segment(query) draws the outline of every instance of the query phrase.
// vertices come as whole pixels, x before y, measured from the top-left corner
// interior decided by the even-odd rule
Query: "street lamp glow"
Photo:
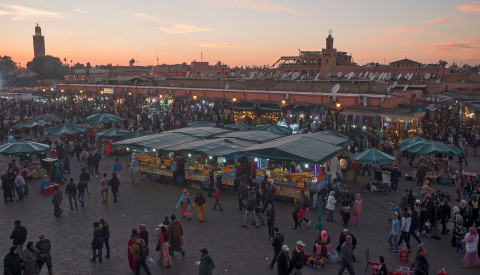
[[[231,100],[234,102],[238,101],[237,100],[235,97]]]
[[[194,100],[197,100],[197,96],[195,94],[193,97]]]
[[[341,107],[341,104],[340,103],[336,103],[336,107],[339,108]]]

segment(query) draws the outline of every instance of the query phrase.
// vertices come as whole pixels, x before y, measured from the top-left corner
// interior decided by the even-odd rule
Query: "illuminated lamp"
[[[234,102],[238,101],[237,100],[235,97],[231,100]]]
[[[193,97],[194,100],[197,100],[197,96],[195,94]]]
[[[340,103],[336,103],[336,107],[339,108],[341,107],[341,104]]]

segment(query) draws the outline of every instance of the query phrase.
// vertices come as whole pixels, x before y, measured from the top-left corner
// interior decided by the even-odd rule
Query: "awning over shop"
[[[234,110],[247,111],[247,110],[250,111],[255,109],[256,107],[256,103],[252,102],[238,102],[234,104],[233,107]]]
[[[182,128],[169,131],[167,132],[172,133],[178,133],[188,135],[193,137],[202,138],[209,138],[215,135],[223,133],[230,132],[230,130],[220,128],[212,127],[189,127],[185,128]]]
[[[324,163],[339,153],[343,148],[323,142],[319,140],[310,138],[304,135],[295,135],[293,136],[289,136],[276,139],[266,143],[254,145],[246,148],[238,153],[250,156],[296,162],[324,164]]]
[[[389,118],[395,120],[395,119],[406,120],[410,120],[415,119],[424,115],[424,112],[397,112],[399,111],[395,112],[397,110],[384,109],[380,110],[370,109],[346,109],[340,111],[340,114],[345,115],[368,116],[376,116],[384,118]]]
[[[283,135],[272,133],[266,133],[263,131],[258,131],[253,130],[249,131],[237,131],[219,134],[213,137],[216,138],[236,138],[236,139],[248,141],[260,143],[266,142],[283,136]]]
[[[212,139],[195,141],[173,146],[163,149],[166,151],[188,153],[200,155],[211,156],[220,156],[229,155],[237,152],[251,145],[256,144],[253,142],[251,142],[234,139],[225,139]]]
[[[435,105],[430,105],[425,108],[430,111],[435,111],[439,109],[439,107]]]
[[[118,146],[127,148],[144,149],[154,149],[161,150],[168,147],[178,145],[185,143],[199,140],[199,138],[194,137],[187,135],[179,133],[174,133],[170,131],[164,133],[145,136],[136,138],[128,139],[112,143],[113,146]]]
[[[271,103],[258,103],[258,109],[261,111],[281,111],[281,106],[279,104]]]
[[[320,131],[322,132],[318,132],[306,134],[307,137],[319,140],[336,146],[345,146],[348,142],[348,137],[341,137],[325,133],[324,131]]]

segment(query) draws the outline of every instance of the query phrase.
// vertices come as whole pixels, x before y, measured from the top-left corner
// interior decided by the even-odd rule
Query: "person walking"
[[[9,253],[5,255],[4,262],[4,275],[21,275],[22,271],[21,266],[22,260],[19,256],[18,249],[16,246],[12,246],[10,249]]]
[[[296,248],[292,253],[292,259],[293,266],[295,269],[295,274],[298,275],[303,275],[303,267],[305,266],[306,260],[303,248],[305,245],[300,239],[296,244]]]
[[[13,240],[13,245],[17,247],[18,248],[18,252],[17,252],[20,259],[23,259],[23,247],[27,237],[27,230],[23,225],[22,227],[21,222],[20,220],[16,220],[15,222],[14,220],[14,228],[9,238]]]
[[[170,218],[171,218],[171,221],[168,227],[167,231],[169,236],[170,248],[170,255],[173,256],[175,251],[177,251],[181,252],[182,256],[186,255],[183,249],[183,233],[184,235],[183,229],[181,224],[178,220],[177,222],[176,216],[172,214]]]
[[[215,192],[215,203],[213,208],[211,209],[216,210],[217,204],[220,208],[220,211],[223,211],[223,207],[221,206],[220,201],[221,192],[219,186],[216,186],[215,189],[216,189]]]
[[[77,185],[78,195],[78,199],[81,205],[81,207],[84,207],[85,199],[85,195],[87,187],[87,181],[80,180],[78,184]]]
[[[254,212],[255,210],[256,200],[254,194],[250,190],[249,194],[249,198],[248,198],[245,212],[244,217],[244,221],[242,227],[247,227],[246,222],[249,215],[253,216],[254,221],[256,229],[257,228],[259,228],[257,217]]]
[[[70,178],[70,180],[65,189],[65,192],[68,198],[71,210],[73,210],[73,206],[72,199],[75,203],[75,209],[79,209],[77,207],[77,187],[74,182],[73,178]]]
[[[92,153],[90,152],[88,155],[87,159],[88,173],[92,175],[93,175],[94,171],[94,158]]]
[[[10,189],[10,184],[9,186],[8,178],[6,174],[2,174],[1,179],[3,194],[4,202],[7,203],[8,203],[9,199],[11,201],[13,201],[12,193]]]
[[[213,260],[208,253],[208,251],[205,247],[198,252],[201,252],[201,257],[199,262],[197,262],[197,263],[199,267],[199,275],[211,275],[213,274],[213,270],[215,267],[214,261]]]
[[[453,232],[454,238],[456,242],[456,252],[458,253],[462,253],[463,249],[462,242],[461,242],[463,238],[463,218],[461,214],[460,215],[460,211],[459,207],[455,206],[456,207],[453,207],[454,216],[455,216],[453,220],[454,224]]]
[[[330,191],[327,201],[326,209],[328,210],[327,219],[327,221],[331,221],[334,222],[333,218],[333,214],[335,210],[335,205],[337,201],[335,198],[335,191]]]
[[[137,235],[132,235],[133,242],[130,253],[135,261],[135,275],[139,275],[142,267],[147,274],[147,275],[151,275],[151,273],[146,263],[146,259],[141,254],[142,246],[144,246],[145,242],[141,239],[136,236]]]
[[[353,208],[350,221],[350,225],[352,225],[354,221],[355,216],[356,217],[356,221],[355,225],[358,226],[359,222],[359,216],[361,212],[362,208],[362,202],[361,197],[359,193],[357,193],[356,196],[356,198],[353,205]]]
[[[117,176],[118,177],[121,171],[121,164],[118,158],[116,158],[113,168],[113,174],[114,172]]]
[[[395,166],[391,173],[391,189],[396,192],[398,192],[398,186],[399,180],[402,174],[398,166],[399,165],[395,165]]]
[[[136,229],[132,229],[131,232],[130,237],[128,241],[127,252],[127,254],[129,265],[130,270],[135,271],[135,261],[133,256],[131,253],[132,248],[134,241],[134,235],[137,239],[138,237],[138,232]]]
[[[106,172],[105,174],[104,172],[103,177],[101,180],[101,195],[103,203],[108,203],[108,198],[109,182]]]
[[[171,265],[169,249],[169,236],[167,231],[167,227],[161,224],[160,229],[160,233],[158,238],[159,246],[160,244],[159,261],[160,265],[163,267],[169,268]]]
[[[248,189],[246,184],[244,180],[240,180],[240,184],[238,190],[238,195],[239,211],[242,211],[246,206],[243,202],[243,200],[247,200],[248,198]]]
[[[353,238],[350,236],[346,236],[346,241],[342,244],[341,249],[341,257],[342,255],[341,265],[339,270],[337,274],[342,275],[345,269],[347,269],[350,275],[355,275],[355,270],[354,272],[353,264],[355,260],[353,253],[353,245],[352,247]]]
[[[29,190],[27,182],[28,182],[28,169],[24,166],[22,167],[21,168],[20,175],[23,177],[24,181],[23,195],[24,197],[29,196]]]
[[[305,213],[300,219],[299,217],[299,225],[304,220],[307,224],[308,225],[312,224],[310,220],[306,218],[306,214],[309,210],[310,201],[306,194],[305,194],[304,190],[300,190],[300,197],[299,202],[300,200],[300,206],[304,209]]]
[[[409,211],[406,211],[402,217],[401,226],[401,233],[400,238],[398,241],[398,245],[399,247],[404,239],[408,250],[410,250],[410,241],[411,221],[411,216]]]
[[[275,233],[274,235],[275,213],[275,209],[272,204],[271,202],[268,202],[266,211],[267,223],[268,228],[269,238],[274,238]],[[281,247],[281,245],[279,248],[280,251]]]
[[[191,221],[191,214],[192,216],[190,200],[190,195],[185,188],[184,190],[183,188],[182,194],[176,206],[177,209],[180,208],[180,211],[183,218],[187,217],[189,221],[190,219]]]
[[[274,227],[273,230],[273,237],[270,238],[271,244],[273,248],[274,254],[272,258],[272,260],[270,264],[270,268],[274,269],[273,268],[274,265],[277,260],[277,258],[282,249],[284,242],[284,235],[279,231],[278,227]]]
[[[361,168],[359,163],[355,161],[352,161],[350,165],[350,166],[349,170],[353,171],[353,183],[356,183],[357,181],[358,176],[360,169]]]
[[[51,248],[51,244],[49,239],[46,239],[45,235],[41,234],[39,237],[40,240],[35,244],[35,246],[38,250],[39,255],[39,259],[38,263],[39,267],[39,272],[40,272],[44,264],[46,264],[48,271],[48,275],[52,275],[53,271],[52,270],[52,265]]]
[[[93,238],[91,244],[93,255],[92,259],[90,259],[90,261],[95,262],[96,260],[97,255],[98,257],[98,261],[102,263],[102,253],[103,245],[102,228],[100,222],[93,222]]]
[[[398,214],[397,212],[394,212],[393,215],[392,223],[391,232],[388,238],[388,240],[390,247],[390,251],[395,254],[399,254],[399,248],[397,239],[399,231],[399,227]],[[393,240],[393,245],[392,242],[392,238]]]
[[[54,216],[56,217],[60,217],[63,211],[60,206],[63,199],[62,193],[59,189],[58,185],[55,185],[54,190],[51,201],[54,207]]]
[[[145,224],[140,224],[139,227],[139,234],[138,234],[141,240],[142,239],[144,241],[147,246],[148,246],[149,242],[149,233],[146,229],[146,228]]]
[[[420,168],[418,170],[416,175],[417,181],[417,188],[422,188],[423,184],[423,181],[426,175],[426,169],[424,165],[422,164],[420,164]]]
[[[35,248],[35,246],[33,242],[28,242],[26,247],[23,252],[24,271],[23,275],[39,275],[38,259],[39,255],[38,256],[39,251]]]
[[[16,190],[18,195],[18,199],[17,202],[23,202],[24,194],[23,190],[25,186],[25,181],[21,174],[18,172],[16,172],[15,183]],[[20,251],[19,254],[20,255],[21,255]]]
[[[278,255],[276,259],[277,267],[277,274],[280,275],[289,275],[292,273],[293,269],[293,264],[290,258],[289,253],[290,249],[287,245],[283,245],[281,251]]]
[[[204,222],[205,220],[205,216],[204,212],[206,203],[206,201],[202,193],[203,192],[198,192],[196,198],[195,196],[193,207],[196,208],[197,212],[198,220],[200,222]]]
[[[427,249],[424,247],[420,247],[417,252],[417,254],[415,258],[415,266],[414,273],[412,274],[416,275],[429,274],[429,268],[430,266],[427,260],[427,254],[428,256]]]
[[[89,173],[84,170],[86,169],[82,168],[81,171],[82,171],[79,177],[79,182],[85,184],[85,190],[88,195],[89,195],[88,187],[88,183],[90,183],[91,179]]]
[[[98,177],[99,175],[98,170],[100,162],[102,157],[100,153],[99,154],[99,150],[96,150],[96,151],[93,157],[93,163],[94,167],[95,177]]]
[[[100,218],[100,223],[102,230],[102,234],[103,240],[106,250],[107,254],[106,254],[105,258],[110,258],[110,248],[109,243],[110,233],[108,221],[107,223],[106,220],[102,218],[101,220]]]
[[[480,266],[480,259],[477,251],[478,249],[479,237],[475,228],[470,226],[469,230],[464,239],[466,246],[466,253],[462,261],[463,267],[466,268],[472,266]]]
[[[112,177],[109,181],[109,183],[108,183],[111,188],[111,191],[113,195],[114,199],[114,203],[118,202],[117,201],[117,194],[119,186],[119,181],[116,173],[114,173],[113,172]]]
[[[341,202],[341,209],[340,213],[341,213],[343,220],[343,226],[346,227],[348,226],[350,217],[351,207],[354,201],[353,196],[351,193],[349,188],[345,188],[345,192],[343,198]]]

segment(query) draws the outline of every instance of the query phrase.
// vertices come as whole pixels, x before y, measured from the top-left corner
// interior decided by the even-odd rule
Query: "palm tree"
[[[136,61],[133,57],[129,62],[129,66],[133,66],[135,63]]]

